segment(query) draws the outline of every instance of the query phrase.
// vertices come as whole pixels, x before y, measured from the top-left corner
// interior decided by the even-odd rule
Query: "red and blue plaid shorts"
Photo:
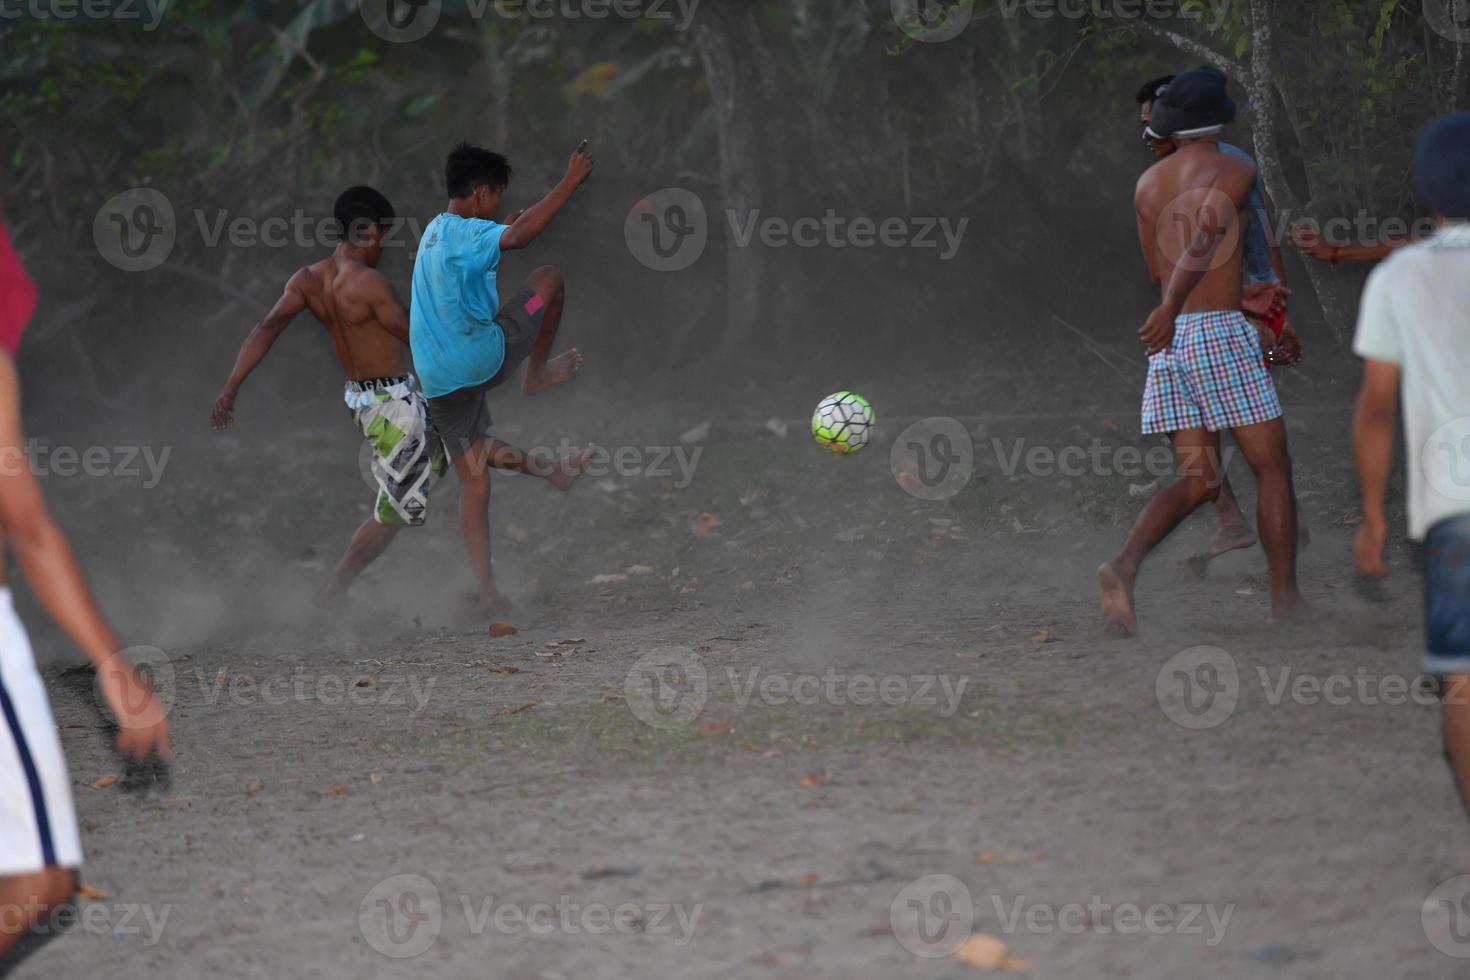
[[[1252,425],[1280,418],[1282,411],[1277,391],[1263,362],[1258,330],[1239,311],[1221,311],[1178,316],[1172,346],[1151,357],[1142,407],[1143,434],[1163,434],[1189,429],[1203,429],[1213,432]]]

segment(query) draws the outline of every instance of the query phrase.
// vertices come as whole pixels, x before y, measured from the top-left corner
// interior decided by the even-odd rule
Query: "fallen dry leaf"
[[[108,894],[99,889],[85,884],[78,884],[75,889],[76,896],[85,899],[95,901],[107,900]]]
[[[1035,634],[1033,638],[1035,642],[1042,643],[1051,643],[1058,642],[1058,637],[1054,629],[1049,626],[1040,628]]]
[[[519,630],[515,627],[507,623],[499,622],[494,622],[490,624],[488,631],[491,637],[504,637],[518,634]]]
[[[819,771],[810,772],[803,777],[799,785],[804,788],[814,788],[822,786],[830,782],[831,776],[824,770],[817,770]]]
[[[91,788],[98,790],[104,789],[118,782],[119,776],[115,774],[109,774],[101,777],[91,784]]]
[[[532,700],[513,708],[507,709],[497,714],[495,717],[505,717],[522,713],[531,709],[538,705],[538,701]]]
[[[264,787],[263,781],[256,780],[250,783],[246,786],[245,791],[248,795],[254,795],[261,791]]]
[[[702,536],[708,535],[716,528],[721,526],[722,522],[714,513],[704,512],[699,515],[694,524],[694,531],[697,535]]]
[[[709,719],[701,722],[698,731],[699,735],[705,737],[720,737],[729,734],[734,727],[728,722],[720,720]]]
[[[955,960],[980,970],[997,970],[1002,968],[1008,957],[1007,943],[997,937],[984,934],[968,936],[955,953]]]
[[[320,797],[339,797],[347,794],[349,787],[348,783],[344,783],[337,786],[322,789],[318,791]]]
[[[372,785],[380,785],[384,779],[379,773],[371,773],[369,778]]]
[[[652,567],[644,564],[634,564],[625,570],[626,574],[633,576],[653,574],[654,570]]]

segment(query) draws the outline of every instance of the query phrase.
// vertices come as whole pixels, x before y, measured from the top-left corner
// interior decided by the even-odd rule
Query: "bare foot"
[[[1133,636],[1136,630],[1136,621],[1133,600],[1133,577],[1125,578],[1110,562],[1099,567],[1098,574],[1104,620],[1106,624],[1118,630],[1125,636]]]
[[[1248,525],[1229,527],[1223,525],[1218,528],[1214,537],[1206,548],[1186,558],[1182,564],[1197,576],[1203,576],[1210,561],[1219,556],[1234,550],[1253,548],[1259,539]]]
[[[533,372],[529,367],[522,387],[525,394],[533,394],[571,379],[579,370],[583,362],[582,354],[575,347],[562,354],[550,359],[539,372]]]
[[[1267,624],[1278,624],[1304,617],[1312,612],[1312,607],[1296,590],[1278,597],[1273,595],[1271,603],[1271,611],[1267,619]]]
[[[546,478],[554,486],[563,491],[567,491],[582,474],[595,452],[595,448],[589,446],[573,456],[566,457],[552,466]]]

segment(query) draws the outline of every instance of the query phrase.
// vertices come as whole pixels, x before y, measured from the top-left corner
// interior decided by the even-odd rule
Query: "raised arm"
[[[534,205],[519,214],[507,228],[500,240],[500,248],[504,251],[524,248],[543,232],[553,218],[568,202],[576,190],[590,175],[594,166],[588,143],[584,140],[572,154],[564,177],[547,195]]]
[[[166,755],[169,749],[169,732],[165,714],[149,684],[138,675],[122,651],[122,645],[98,609],[66,537],[51,516],[22,447],[25,443],[20,424],[19,385],[12,360],[0,351],[0,527],[37,599],[97,668],[99,684],[119,723],[119,746],[131,755],[142,757],[155,750]]]
[[[267,315],[256,324],[242,345],[231,374],[214,404],[211,416],[211,427],[218,429],[228,426],[233,420],[234,404],[240,386],[264,358],[274,342],[295,317],[307,307],[304,285],[311,274],[307,269],[301,269],[289,280],[281,297]]]

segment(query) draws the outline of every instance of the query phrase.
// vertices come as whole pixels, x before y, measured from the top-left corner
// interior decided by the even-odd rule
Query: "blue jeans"
[[[1470,674],[1470,513],[1444,520],[1432,527],[1426,537],[1423,555],[1425,576],[1425,621],[1427,645],[1426,670],[1434,674]]]

